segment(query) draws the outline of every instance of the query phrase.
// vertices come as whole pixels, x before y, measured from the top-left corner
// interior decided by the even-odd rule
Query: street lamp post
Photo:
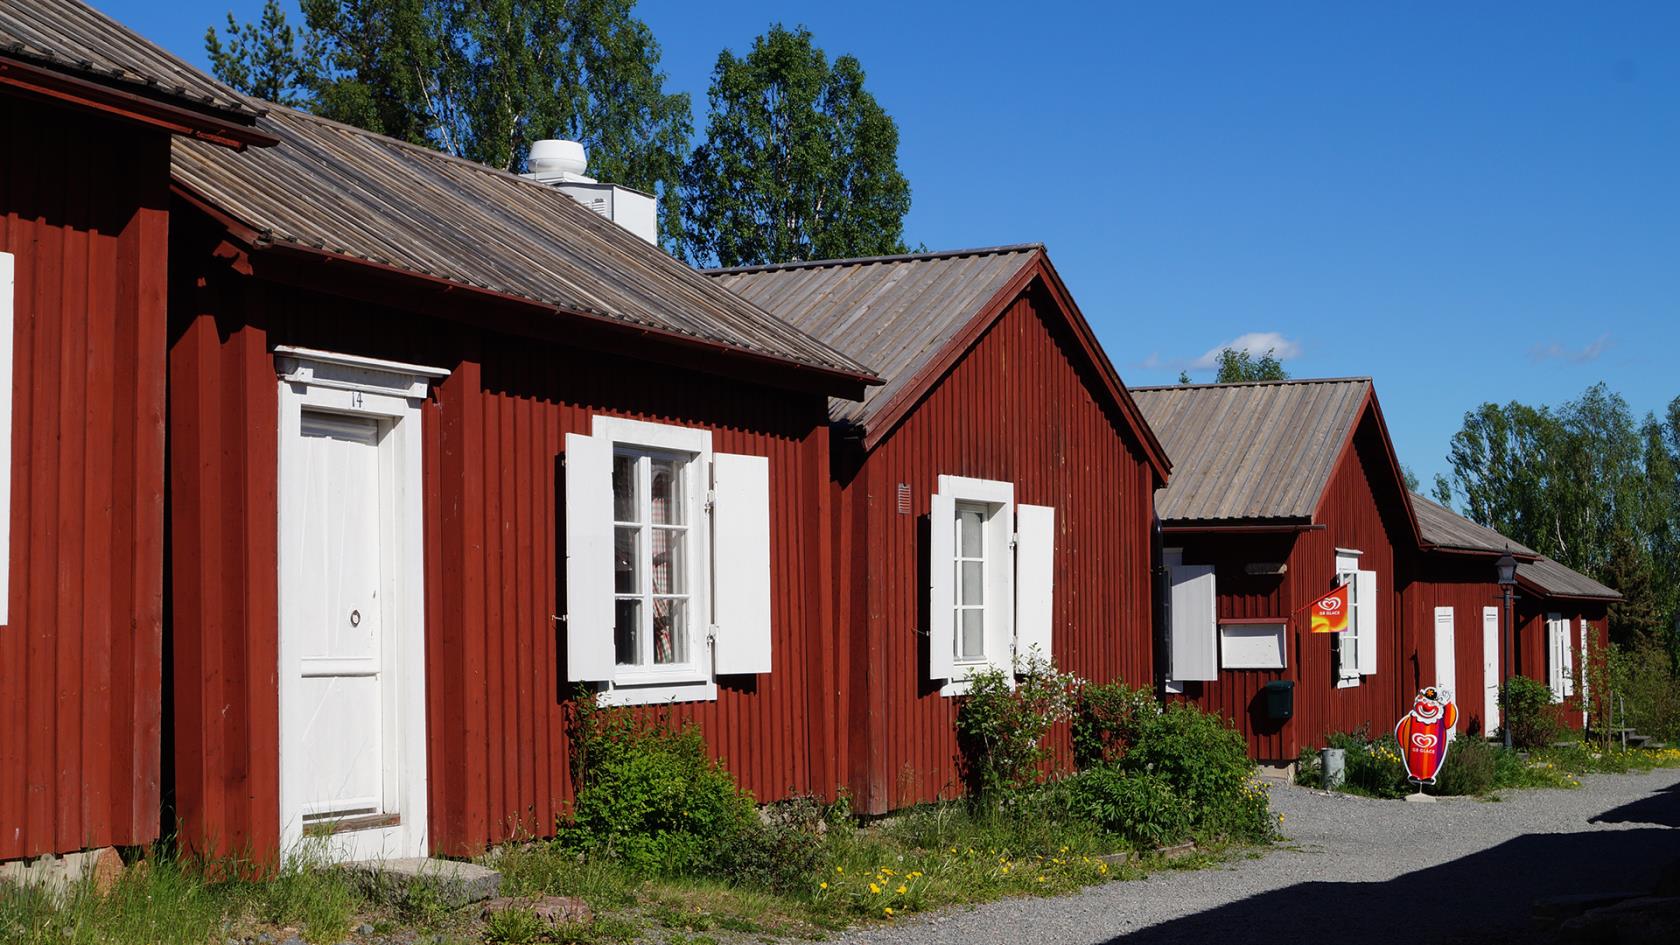
[[[1496,562],[1497,582],[1502,589],[1504,622],[1506,626],[1506,643],[1502,657],[1502,671],[1501,698],[1508,691],[1514,648],[1514,629],[1512,607],[1517,562],[1508,549]],[[1504,747],[1509,750],[1512,746],[1512,733],[1503,706],[1500,717]]]

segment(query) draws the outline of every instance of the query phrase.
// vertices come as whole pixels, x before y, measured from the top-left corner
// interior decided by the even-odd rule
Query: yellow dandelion
[[[1098,863],[1098,871],[1104,874],[1108,871],[1108,867],[1106,863]]]
[[[889,916],[889,917],[893,915],[893,909],[890,907],[885,907],[883,911],[884,911],[884,915]]]
[[[869,889],[872,894],[879,894],[881,890],[877,884],[873,882],[869,884]]]
[[[900,884],[895,890],[897,894],[902,895],[908,892],[906,884]]]
[[[1043,875],[1039,875],[1036,880],[1037,882],[1042,883],[1046,882],[1046,877]]]
[[[826,881],[820,882],[820,889],[824,890],[828,889],[829,885]]]
[[[838,864],[835,868],[835,872],[838,874],[843,874],[843,866],[838,866]]]

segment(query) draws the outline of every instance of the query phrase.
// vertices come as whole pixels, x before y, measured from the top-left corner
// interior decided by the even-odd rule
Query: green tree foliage
[[[1223,348],[1219,353],[1215,383],[1230,383],[1283,380],[1290,376],[1284,368],[1280,359],[1275,356],[1275,349],[1269,349],[1258,358],[1246,349]]]
[[[1680,557],[1676,554],[1680,525],[1680,397],[1671,403],[1662,419],[1653,414],[1637,421],[1625,400],[1601,383],[1557,408],[1485,403],[1467,414],[1450,447],[1451,478],[1437,479],[1436,496],[1443,500],[1461,499],[1463,514],[1620,591],[1626,599],[1610,608],[1612,638],[1625,642],[1654,634],[1674,644],[1674,623],[1680,603]]]
[[[830,62],[806,29],[789,30],[776,23],[742,58],[727,50],[719,54],[709,92],[710,114],[704,142],[693,151],[683,172],[684,208],[682,255],[696,264],[728,266],[903,252],[903,218],[910,207],[910,187],[897,166],[898,129],[894,121],[864,87],[865,74],[857,59],[846,54]]]
[[[212,29],[205,43],[217,76],[242,91],[306,109],[330,118],[506,170],[522,170],[531,141],[554,136],[579,140],[586,146],[593,176],[659,195],[663,231],[673,235],[679,227],[678,184],[693,123],[688,95],[665,93],[660,48],[646,24],[633,15],[633,0],[299,0],[307,25],[295,32],[272,0],[257,23],[238,25],[230,15],[225,42]]]
[[[289,23],[277,0],[267,0],[256,23],[240,24],[228,13],[225,44],[213,26],[206,31],[205,46],[213,70],[219,78],[242,93],[287,106],[301,106],[309,101],[319,80],[320,64],[326,56],[320,38],[306,28],[300,33]]]

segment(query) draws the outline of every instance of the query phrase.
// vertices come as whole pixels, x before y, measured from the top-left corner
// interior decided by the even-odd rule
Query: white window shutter
[[[937,493],[931,496],[929,539],[929,585],[927,605],[928,616],[929,674],[931,679],[950,680],[954,672],[954,552],[955,504],[953,496]]]
[[[15,258],[13,254],[0,252],[0,625],[8,625],[11,499],[10,492],[12,475],[11,459],[13,395]]]
[[[1556,614],[1548,615],[1546,624],[1547,636],[1547,664],[1548,684],[1555,700],[1562,700],[1564,693],[1562,678],[1562,637],[1560,627],[1562,621]]]
[[[1016,583],[1016,661],[1026,660],[1036,649],[1038,657],[1052,661],[1055,508],[1022,504],[1017,506]]]
[[[713,666],[718,674],[745,674],[770,673],[772,668],[769,462],[767,457],[718,453],[713,458],[714,609],[716,625]]]
[[[1360,675],[1374,675],[1377,671],[1378,636],[1379,632],[1378,615],[1381,609],[1378,604],[1377,574],[1373,571],[1361,570],[1355,573],[1355,579],[1357,650],[1356,654],[1357,670]]]
[[[1574,677],[1575,665],[1574,657],[1575,653],[1571,622],[1566,619],[1560,624],[1561,640],[1562,666],[1561,683],[1563,695],[1568,696],[1574,695],[1575,685]]]
[[[1169,568],[1171,582],[1170,609],[1172,636],[1170,677],[1175,681],[1214,680],[1218,674],[1216,610],[1216,585],[1215,568],[1210,565],[1180,565]]]
[[[613,590],[615,585],[612,510],[612,442],[606,438],[570,433],[565,437],[566,573],[567,606],[566,625],[568,679],[576,681],[603,681],[612,679],[615,667]]]

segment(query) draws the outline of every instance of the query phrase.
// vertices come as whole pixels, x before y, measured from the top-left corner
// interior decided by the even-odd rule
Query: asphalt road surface
[[[1061,898],[1009,900],[852,931],[839,941],[877,945],[957,945],[1083,943],[1223,943],[1299,945],[1418,945],[1528,943],[1541,939],[1530,918],[1534,899],[1567,894],[1648,890],[1663,867],[1680,859],[1680,769],[1649,773],[1586,777],[1580,789],[1507,791],[1500,802],[1445,798],[1434,804],[1379,801],[1282,786],[1272,789],[1272,810],[1285,814],[1285,841],[1263,855],[1196,872],[1163,871],[1143,880],[1113,882]]]

